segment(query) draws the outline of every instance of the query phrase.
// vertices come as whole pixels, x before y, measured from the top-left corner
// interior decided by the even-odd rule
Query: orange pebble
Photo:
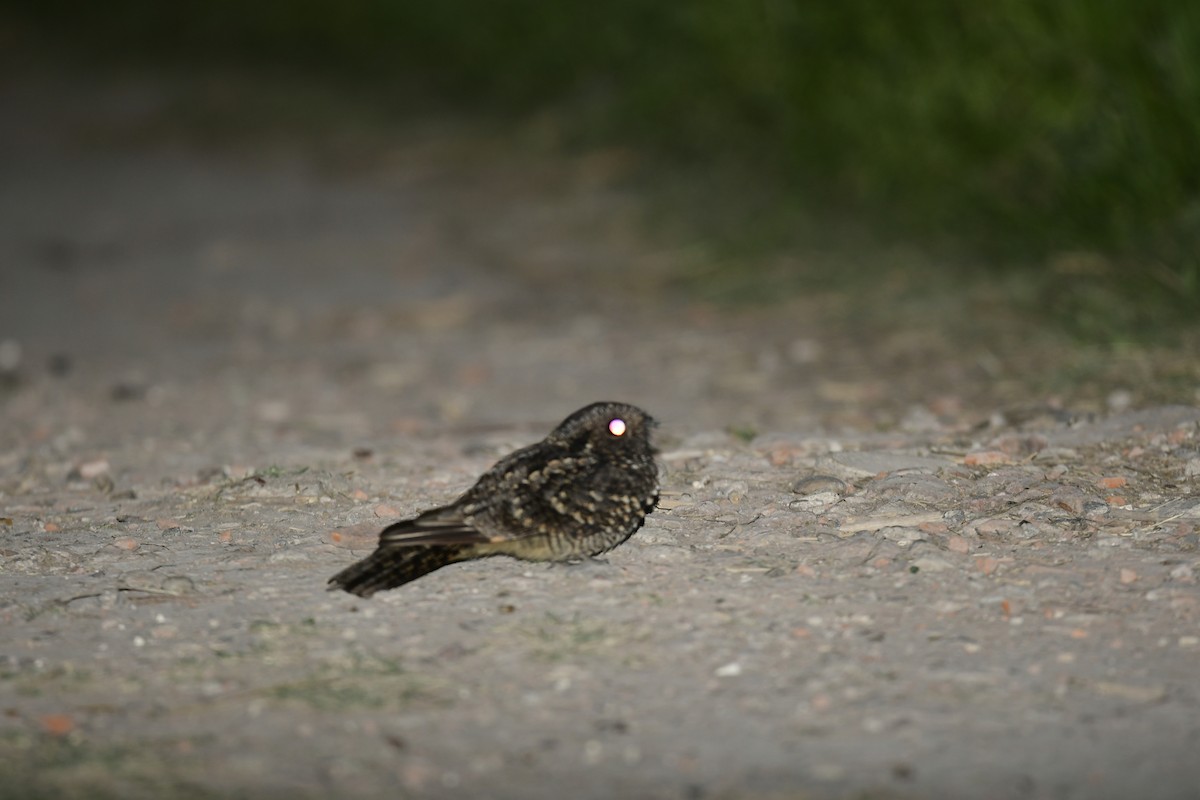
[[[71,716],[67,714],[48,714],[42,716],[39,721],[44,731],[55,736],[63,736],[72,732],[75,728],[75,723]]]

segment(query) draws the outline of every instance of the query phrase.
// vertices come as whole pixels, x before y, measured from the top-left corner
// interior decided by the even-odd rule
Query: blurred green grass
[[[805,4],[787,0],[699,0],[684,4],[456,0],[420,4],[391,0],[291,0],[86,3],[79,0],[6,0],[14,18],[97,56],[124,61],[278,66],[385,90],[404,87],[476,109],[521,113],[547,106],[570,107],[574,141],[636,143],[693,167],[721,169],[732,163],[772,185],[772,205],[730,210],[730,219],[747,221],[731,248],[778,246],[796,226],[794,214],[865,216],[880,235],[968,252],[1002,270],[1022,269],[1044,286],[1058,312],[1103,329],[1113,323],[1106,308],[1135,307],[1123,329],[1142,330],[1145,322],[1191,321],[1200,307],[1200,4],[1158,0],[1060,4],[1007,0],[983,4],[946,0],[899,4],[868,0]]]

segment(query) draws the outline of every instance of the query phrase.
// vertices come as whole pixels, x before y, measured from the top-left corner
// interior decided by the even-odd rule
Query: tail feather
[[[334,575],[329,581],[329,589],[342,589],[350,593],[366,598],[379,591],[398,587],[449,564],[461,560],[463,548],[451,546],[388,547],[382,546],[369,556]]]

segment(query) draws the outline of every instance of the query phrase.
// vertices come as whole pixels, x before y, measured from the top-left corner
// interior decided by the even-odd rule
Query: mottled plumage
[[[621,544],[640,528],[658,500],[657,470],[648,434],[655,421],[635,406],[601,401],[573,413],[541,441],[508,455],[483,474],[474,486],[454,502],[389,526],[382,531],[375,552],[329,579],[330,586],[364,597],[405,584],[450,563],[499,555],[534,561],[566,561],[596,556]]]

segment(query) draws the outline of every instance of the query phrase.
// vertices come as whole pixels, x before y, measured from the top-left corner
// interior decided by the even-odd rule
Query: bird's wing
[[[429,510],[412,519],[400,521],[388,526],[380,533],[379,544],[393,546],[456,545],[483,543],[490,540],[466,519],[459,504]]]

